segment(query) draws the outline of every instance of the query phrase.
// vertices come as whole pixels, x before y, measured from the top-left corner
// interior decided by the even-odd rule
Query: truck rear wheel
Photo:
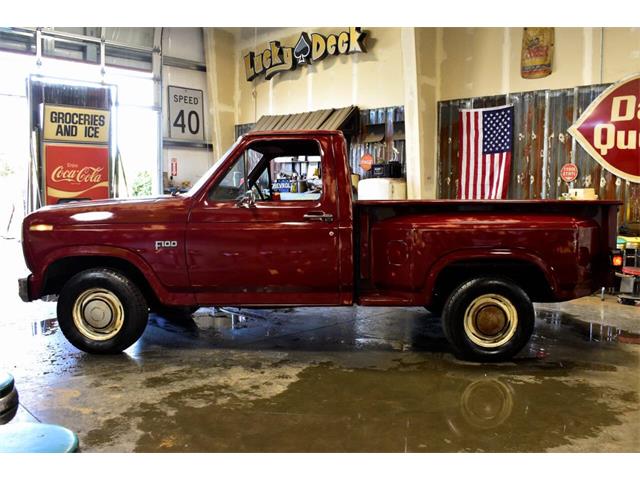
[[[535,316],[532,302],[522,288],[507,280],[498,278],[477,278],[462,284],[451,294],[444,307],[442,320],[444,333],[459,358],[476,361],[500,361],[512,358],[526,345],[530,338],[534,328]]]
[[[65,284],[58,299],[57,314],[60,327],[66,338],[77,348],[89,353],[107,354],[120,353],[134,343],[143,334],[148,318],[148,309],[146,301],[139,288],[123,274],[109,269],[89,269],[76,274]]]

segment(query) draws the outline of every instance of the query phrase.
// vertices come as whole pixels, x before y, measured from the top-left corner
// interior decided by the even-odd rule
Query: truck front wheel
[[[134,283],[121,273],[113,270],[100,268],[85,270],[73,276],[64,286],[59,296],[57,307],[58,322],[65,337],[77,348],[89,353],[107,354],[120,353],[134,343],[143,334],[148,318],[148,309],[146,301],[140,290]]]
[[[535,316],[532,302],[522,288],[507,280],[499,278],[477,278],[461,284],[450,296],[444,307],[442,319],[444,333],[458,357],[468,360],[479,361],[500,361],[512,358],[526,345],[530,338],[534,328]]]

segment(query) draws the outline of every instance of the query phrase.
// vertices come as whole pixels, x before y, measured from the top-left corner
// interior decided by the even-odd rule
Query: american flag
[[[459,142],[460,162],[459,166],[460,182],[458,190],[458,199],[502,199],[506,198],[509,181],[513,141],[513,105],[480,109],[468,109],[460,110],[459,119],[460,129]]]

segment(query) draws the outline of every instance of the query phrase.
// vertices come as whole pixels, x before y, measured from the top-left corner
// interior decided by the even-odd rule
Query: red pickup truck
[[[58,294],[58,322],[67,339],[78,348],[91,353],[115,353],[127,348],[143,334],[150,310],[207,306],[341,306],[357,304],[372,306],[423,306],[441,316],[446,337],[459,357],[482,361],[510,359],[526,344],[534,328],[533,302],[559,302],[587,295],[612,282],[610,251],[615,247],[617,201],[354,201],[345,138],[337,131],[254,132],[241,137],[188,193],[147,199],[89,201],[42,208],[26,217],[23,224],[23,251],[31,275],[19,282],[21,299],[27,301]]]

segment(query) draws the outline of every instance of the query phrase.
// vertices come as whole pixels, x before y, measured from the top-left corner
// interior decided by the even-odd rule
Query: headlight
[[[29,228],[30,231],[49,231],[53,230],[53,225],[49,224],[31,224]]]

